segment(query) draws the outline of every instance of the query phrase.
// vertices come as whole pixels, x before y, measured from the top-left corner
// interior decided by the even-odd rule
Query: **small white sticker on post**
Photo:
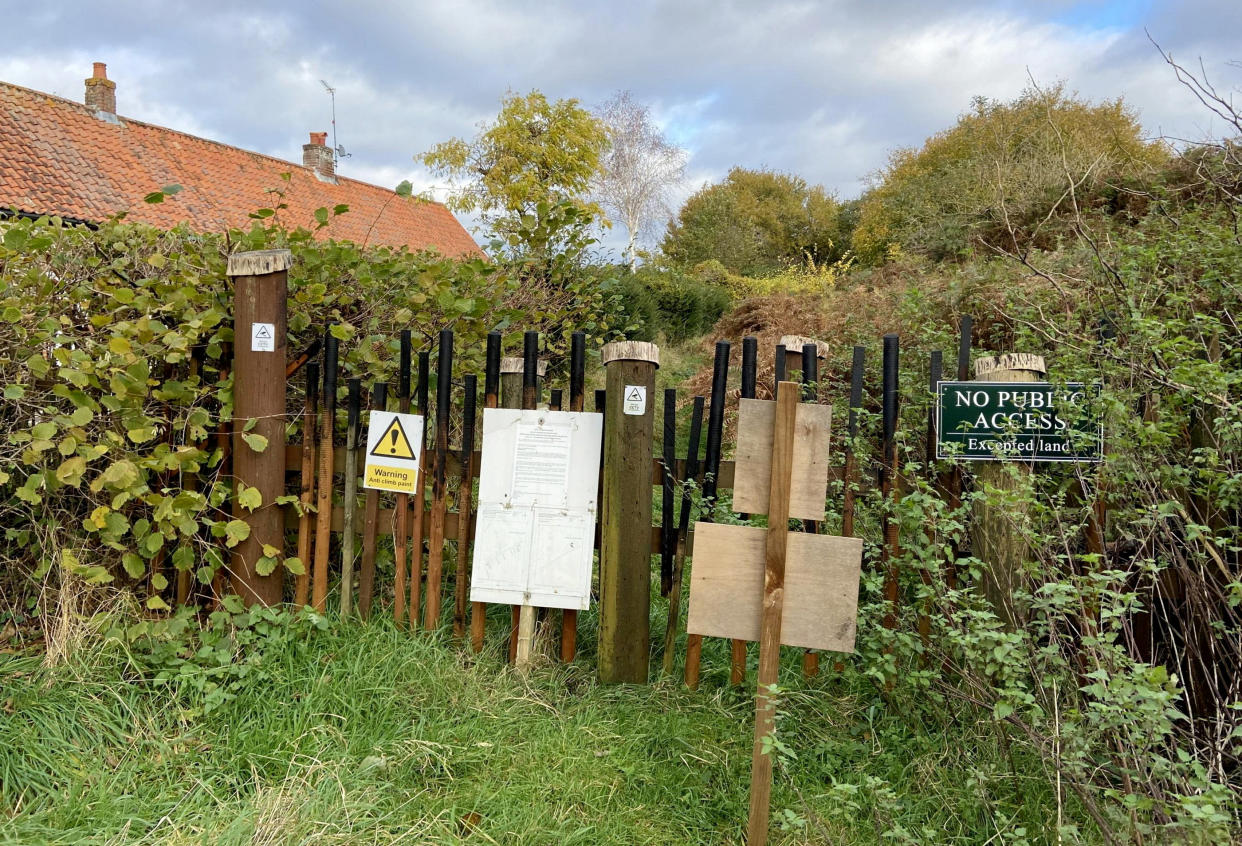
[[[623,403],[623,412],[627,415],[635,415],[640,416],[645,414],[647,390],[645,386],[629,385],[624,386]]]
[[[251,324],[251,351],[256,352],[272,352],[276,350],[275,339],[275,327],[273,323],[256,323]]]

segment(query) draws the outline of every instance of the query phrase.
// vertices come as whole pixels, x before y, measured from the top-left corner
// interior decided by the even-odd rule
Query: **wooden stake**
[[[661,564],[661,596],[668,597],[672,584],[672,573],[677,543],[677,533],[675,519],[675,505],[676,489],[674,469],[676,460],[676,388],[665,389],[663,402],[661,520],[660,544]]]
[[[429,424],[428,406],[429,352],[425,350],[419,352],[416,388],[417,410],[424,419],[422,434],[419,445],[419,472],[413,504],[412,549],[409,588],[409,626],[412,631],[418,626],[423,574],[423,564],[426,517],[426,488],[428,453],[427,445]]]
[[[535,410],[538,400],[538,355],[539,333],[534,331],[526,331],[524,337],[522,408],[526,410]],[[518,632],[515,657],[515,666],[520,670],[528,670],[532,661],[531,649],[535,623],[534,608],[526,601],[519,607]]]
[[[496,408],[498,403],[500,372],[499,374],[501,343],[502,338],[499,332],[493,331],[488,333],[485,368],[484,408]],[[478,653],[482,651],[486,630],[486,603],[474,602],[471,606],[471,644],[473,652]]]
[[[855,505],[855,489],[857,482],[857,462],[854,452],[853,445],[858,433],[858,419],[862,404],[865,357],[865,346],[854,346],[853,351],[849,415],[848,420],[848,438],[845,448],[845,464],[843,472],[842,536],[854,537]]]
[[[454,638],[464,637],[470,568],[471,517],[472,511],[474,463],[473,459],[476,411],[477,378],[473,373],[464,378],[463,434],[460,454],[461,480],[458,496],[457,566],[455,576],[455,598],[453,624]]]
[[[319,613],[325,613],[328,588],[328,568],[331,537],[334,454],[334,430],[336,406],[336,385],[338,346],[339,342],[329,331],[325,343],[323,374],[323,397],[321,402],[318,459],[315,565],[312,581],[312,607]]]
[[[717,342],[714,366],[711,416],[709,424],[707,465],[710,476],[710,490],[705,484],[704,497],[710,503],[708,507],[709,517],[703,518],[708,522],[714,521],[714,509],[717,489],[723,431],[723,417],[725,409],[730,345],[726,342]],[[742,639],[731,640],[730,683],[736,685],[744,683],[747,657],[747,643]],[[784,347],[778,347],[782,369],[784,365]]]
[[[818,403],[818,384],[819,380],[818,363],[818,343],[805,343],[802,348],[802,400],[809,403]],[[820,654],[812,650],[805,650],[803,657],[803,673],[806,678],[813,678],[819,674]],[[813,520],[803,520],[804,531],[816,535],[820,529],[818,523]]]
[[[764,590],[761,621],[755,731],[753,747],[747,846],[764,846],[767,840],[769,807],[772,779],[772,752],[764,746],[771,743],[775,730],[776,702],[772,692],[778,680],[790,490],[796,413],[799,389],[796,383],[780,382],[777,389],[777,404],[773,442],[771,479],[766,540]]]
[[[429,630],[438,624],[440,613],[442,571],[447,507],[447,461],[452,379],[453,351],[453,330],[444,329],[439,332],[437,371],[437,395],[434,461],[427,570],[427,586],[424,619],[424,627]]]
[[[664,675],[672,675],[675,638],[679,622],[680,602],[690,516],[692,509],[692,496],[689,482],[697,481],[699,468],[698,453],[705,402],[703,396],[696,396],[694,400],[682,488],[677,537],[677,553],[674,563],[667,615],[662,670]]]
[[[393,530],[394,558],[394,594],[393,615],[395,624],[400,627],[404,621],[406,609],[406,584],[409,520],[409,496],[405,493],[397,493],[395,498]],[[399,413],[410,413],[411,363],[411,334],[409,329],[400,332],[400,343],[397,396]],[[417,619],[416,607],[411,607],[411,615]]]
[[[847,433],[843,474],[842,537],[854,537],[855,509],[855,488],[858,481],[857,462],[854,452],[853,446],[858,433],[858,419],[862,404],[865,357],[865,347],[860,345],[853,348],[853,352]],[[844,672],[844,662],[837,658],[833,666],[836,672]]]
[[[280,570],[261,577],[256,568],[266,545],[284,549],[283,511],[274,501],[285,493],[284,459],[286,402],[287,270],[293,261],[289,249],[236,253],[229,256],[227,271],[234,284],[233,468],[236,481],[235,494],[244,488],[254,488],[261,496],[263,504],[251,513],[234,499],[233,516],[249,524],[250,535],[233,549],[231,560],[231,587],[247,606],[256,603],[271,606],[283,601],[283,577]],[[258,452],[245,442],[244,435],[265,437],[268,446]]]
[[[378,521],[379,491],[372,489],[368,489],[365,497],[363,531],[363,548],[360,572],[358,610],[364,620],[370,616],[374,590],[376,544]],[[387,384],[375,382],[371,391],[371,410],[383,411],[386,407]]]
[[[882,425],[881,468],[881,492],[884,502],[883,527],[884,542],[881,547],[881,562],[884,573],[883,593],[889,605],[883,623],[886,628],[895,629],[898,597],[898,576],[896,560],[899,553],[899,527],[896,520],[895,509],[897,462],[896,431],[898,407],[899,337],[895,334],[887,334],[883,338]]]
[[[343,506],[342,568],[341,587],[341,614],[344,618],[353,612],[354,563],[356,539],[356,512],[358,472],[358,454],[359,448],[361,379],[351,378],[348,382],[345,484]]]
[[[319,363],[312,362],[306,366],[307,377],[302,426],[302,450],[300,474],[300,502],[301,512],[299,516],[297,556],[302,563],[304,572],[295,579],[295,607],[307,607],[309,602],[314,530],[312,510],[314,503],[315,475],[316,470],[315,455],[316,432],[318,425],[319,386]]]
[[[570,412],[582,412],[584,408],[585,370],[585,333],[581,331],[572,333],[571,340],[570,386]],[[576,653],[577,609],[562,609],[561,659],[565,664],[573,661]]]
[[[660,361],[656,345],[642,342],[617,342],[604,346],[600,357],[607,371],[606,424],[604,435],[603,499],[601,513],[599,625],[599,669],[601,681],[608,683],[647,683],[649,669],[652,466],[655,373]]]

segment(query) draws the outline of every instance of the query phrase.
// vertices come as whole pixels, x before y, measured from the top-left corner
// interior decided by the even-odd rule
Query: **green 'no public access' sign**
[[[938,382],[937,459],[994,460],[1099,462],[1101,457],[1103,435],[1097,400],[1100,394],[1099,385],[1012,382]]]

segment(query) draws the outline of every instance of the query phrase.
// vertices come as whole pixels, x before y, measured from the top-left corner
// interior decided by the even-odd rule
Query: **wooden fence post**
[[[497,408],[498,398],[500,387],[500,368],[502,335],[496,331],[490,331],[487,338],[485,366],[484,408]],[[471,602],[471,646],[473,652],[478,653],[482,651],[486,630],[486,603]]]
[[[341,614],[344,618],[353,612],[354,566],[356,539],[356,513],[358,470],[358,443],[360,432],[361,378],[350,378],[348,384],[345,477],[343,507],[342,571],[341,582]]]
[[[604,682],[644,683],[648,680],[652,479],[652,457],[655,372],[659,363],[658,346],[644,342],[614,342],[603,347],[601,358],[607,370],[603,486],[601,518],[599,658],[600,679]]]
[[[1012,601],[1013,591],[1020,581],[1022,569],[1030,556],[1028,545],[1018,526],[1025,520],[1027,510],[1007,495],[1022,487],[1024,480],[1020,477],[1030,475],[1030,463],[1013,461],[991,461],[982,463],[977,475],[981,488],[990,489],[1007,501],[999,505],[978,498],[974,502],[970,535],[975,556],[990,565],[983,575],[982,586],[998,615],[1011,630],[1021,624]],[[1000,382],[1039,382],[1046,372],[1045,360],[1039,356],[1015,353],[977,359],[975,366],[975,381]]]
[[[440,613],[442,569],[447,508],[447,472],[448,434],[451,408],[453,353],[453,330],[440,330],[437,354],[437,389],[436,422],[432,484],[432,502],[428,533],[429,537],[424,615],[424,628],[430,630],[438,625]]]
[[[284,512],[274,501],[285,493],[287,282],[287,272],[293,261],[289,250],[268,250],[230,254],[226,271],[234,283],[233,467],[237,493],[244,487],[257,489],[263,504],[249,513],[234,499],[233,518],[244,520],[250,527],[249,536],[235,547],[231,558],[231,588],[247,604],[275,605],[283,598],[283,570],[279,569],[267,576],[260,576],[255,569],[266,545],[284,549]],[[262,435],[268,444],[257,452],[244,438]]]
[[[883,337],[882,382],[882,438],[880,479],[882,496],[885,501],[883,544],[881,548],[881,559],[884,571],[883,592],[889,608],[884,618],[885,628],[896,628],[899,580],[896,559],[899,553],[899,526],[896,513],[898,464],[896,433],[898,413],[899,335],[888,334]]]

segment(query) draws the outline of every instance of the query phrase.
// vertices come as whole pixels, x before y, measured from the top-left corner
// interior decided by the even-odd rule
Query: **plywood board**
[[[825,514],[831,422],[831,406],[800,403],[797,408],[790,501],[790,518],[823,521]],[[740,399],[734,485],[733,510],[746,513],[767,514],[770,489],[771,459],[776,402],[768,400]]]
[[[484,410],[478,509],[472,558],[471,601],[584,610],[589,607],[602,431],[602,414],[505,409]]]
[[[854,651],[858,594],[863,543],[861,539],[793,532],[788,537],[781,637],[782,645],[845,652]],[[766,529],[754,527],[699,523],[695,527],[695,547],[691,571],[687,633],[723,638],[758,641],[763,598]]]

